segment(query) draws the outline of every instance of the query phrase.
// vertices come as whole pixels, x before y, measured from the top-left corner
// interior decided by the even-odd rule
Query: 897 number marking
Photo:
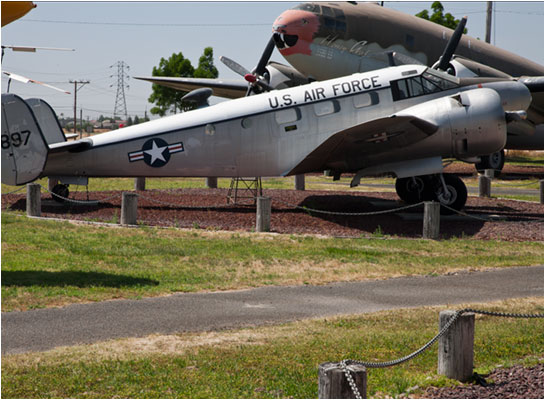
[[[11,147],[11,146],[15,147],[26,146],[29,140],[31,132],[28,130],[24,130],[20,132],[15,132],[10,135],[5,134],[1,136],[1,145],[2,149],[7,149]]]

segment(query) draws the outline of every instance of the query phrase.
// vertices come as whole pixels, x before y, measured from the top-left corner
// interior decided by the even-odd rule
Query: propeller
[[[257,89],[259,87],[263,91],[269,91],[275,89],[269,85],[269,81],[270,77],[266,67],[273,52],[275,47],[274,37],[271,37],[262,54],[255,69],[251,72],[241,65],[227,57],[223,56],[220,57],[220,61],[224,63],[229,68],[236,73],[244,77],[245,80],[249,83],[249,87],[246,96],[250,95],[251,92],[260,93]]]
[[[9,92],[9,89],[12,78],[13,79],[20,82],[25,83],[32,83],[42,85],[42,86],[50,88],[66,94],[70,94],[70,92],[64,90],[48,84],[29,78],[16,74],[6,71],[2,71],[3,74],[9,77],[7,92]]]
[[[465,26],[467,22],[467,16],[464,16],[460,21],[443,52],[439,60],[433,67],[434,69],[438,69],[446,72],[449,67],[450,62],[459,43],[461,39]]]

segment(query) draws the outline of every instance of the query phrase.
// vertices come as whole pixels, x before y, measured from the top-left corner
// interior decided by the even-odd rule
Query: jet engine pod
[[[505,145],[507,137],[505,114],[500,96],[495,90],[482,88],[466,91],[450,97],[451,106],[449,110],[449,117],[451,128],[452,152],[455,157],[465,159],[485,154],[490,154],[501,150]]]

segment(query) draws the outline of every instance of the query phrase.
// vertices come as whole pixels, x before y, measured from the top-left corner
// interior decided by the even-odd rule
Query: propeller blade
[[[257,65],[256,70],[255,70],[258,75],[262,76],[267,72],[266,67],[268,63],[273,51],[274,51],[275,45],[274,37],[272,35]]]
[[[19,75],[5,71],[1,72],[6,75],[11,79],[13,79],[23,83],[32,83],[41,85],[57,91],[62,92],[66,94],[70,94],[70,92],[64,90],[51,85],[47,84]]]
[[[227,57],[223,56],[220,56],[220,61],[224,63],[227,67],[236,73],[244,77],[246,75],[251,74],[251,72],[247,70],[247,69],[236,62]]]
[[[460,21],[449,41],[442,55],[439,60],[437,67],[438,70],[446,71],[453,55],[460,41],[467,21],[467,17],[465,15]]]

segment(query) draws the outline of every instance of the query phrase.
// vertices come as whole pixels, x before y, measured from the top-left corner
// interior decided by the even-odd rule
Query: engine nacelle
[[[483,154],[489,154],[499,151],[505,146],[507,135],[505,115],[500,95],[494,90],[485,88],[466,91],[448,98],[452,105],[449,111],[452,149],[452,155],[458,158],[476,157]]]

